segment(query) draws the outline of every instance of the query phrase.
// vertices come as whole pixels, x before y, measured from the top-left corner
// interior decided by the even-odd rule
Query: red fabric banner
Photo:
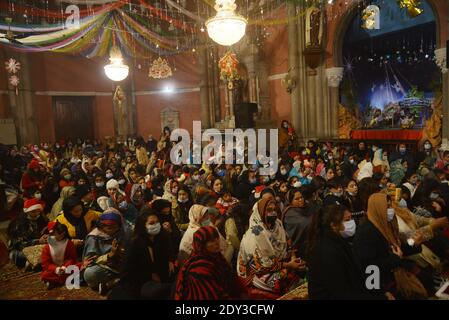
[[[412,140],[416,141],[422,139],[423,134],[422,130],[353,130],[351,133],[351,138],[359,140]]]

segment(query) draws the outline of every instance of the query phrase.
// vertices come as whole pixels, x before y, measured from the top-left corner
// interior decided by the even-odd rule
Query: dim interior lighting
[[[129,67],[123,63],[123,60],[122,55],[120,51],[117,47],[113,47],[110,54],[110,64],[104,66],[105,73],[108,78],[113,81],[121,81],[127,78],[127,77],[129,73]]]
[[[238,42],[242,39],[246,32],[247,20],[243,17],[235,13],[237,6],[234,0],[216,0],[214,9],[217,11],[217,15],[207,20],[205,24],[210,38],[217,43],[224,46],[230,46]]]

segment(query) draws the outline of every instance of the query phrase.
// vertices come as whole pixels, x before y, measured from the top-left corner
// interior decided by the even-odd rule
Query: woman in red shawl
[[[235,299],[239,298],[239,288],[238,281],[227,262],[221,253],[219,237],[217,230],[214,227],[208,226],[199,229],[194,233],[193,240],[193,250],[190,258],[186,260],[178,275],[175,296],[175,300],[214,300]]]

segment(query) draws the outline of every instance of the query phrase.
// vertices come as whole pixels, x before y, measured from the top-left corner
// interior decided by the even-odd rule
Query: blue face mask
[[[122,210],[126,210],[128,207],[128,203],[126,201],[122,201],[119,205],[119,209]]]
[[[205,227],[211,225],[212,223],[210,219],[211,218],[207,218],[207,219],[202,221],[201,224],[202,227]]]

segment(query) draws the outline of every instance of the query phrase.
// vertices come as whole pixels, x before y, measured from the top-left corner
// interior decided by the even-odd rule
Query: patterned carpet
[[[106,299],[98,294],[98,293],[87,287],[82,287],[78,289],[69,290],[64,287],[61,287],[48,290],[43,282],[39,279],[39,272],[24,272],[20,270],[13,265],[9,263],[0,269],[0,300],[102,300]]]

